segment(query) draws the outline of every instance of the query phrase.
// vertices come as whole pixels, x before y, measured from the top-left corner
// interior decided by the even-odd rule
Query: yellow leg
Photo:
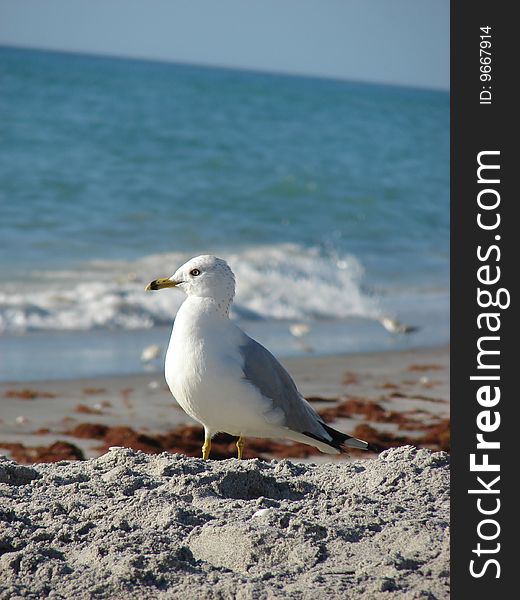
[[[203,459],[205,460],[209,459],[209,457],[211,449],[211,437],[209,437],[206,433],[204,443],[202,447],[202,451]]]
[[[236,445],[238,452],[238,459],[242,459],[242,456],[243,450],[245,443],[245,439],[241,436],[237,439]]]

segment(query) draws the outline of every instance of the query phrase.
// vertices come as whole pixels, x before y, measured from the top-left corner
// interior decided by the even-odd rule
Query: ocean
[[[443,344],[449,342],[449,94],[445,92],[155,62],[0,48],[0,380],[26,380],[131,373],[161,365],[143,366],[140,356],[146,344],[166,346],[172,319],[183,298],[180,291],[144,292],[147,281],[172,274],[186,259],[199,254],[216,254],[228,260],[239,282],[232,318],[279,356],[384,350]],[[410,334],[389,333],[380,323],[386,315],[418,329]]]

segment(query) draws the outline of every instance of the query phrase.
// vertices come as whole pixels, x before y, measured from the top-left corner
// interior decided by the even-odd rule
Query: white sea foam
[[[152,279],[171,275],[190,256],[181,252],[147,256],[135,261],[92,261],[73,271],[56,271],[40,272],[22,284],[6,283],[0,285],[0,331],[57,330],[85,330],[103,327],[130,329],[149,328],[155,325],[168,324],[184,299],[181,292],[145,293],[144,286]],[[378,318],[379,313],[376,299],[362,292],[363,266],[353,255],[334,256],[325,255],[317,249],[308,249],[291,243],[265,247],[258,247],[222,254],[229,262],[237,277],[237,295],[232,316],[247,318],[314,320],[319,319],[338,319],[354,316]]]

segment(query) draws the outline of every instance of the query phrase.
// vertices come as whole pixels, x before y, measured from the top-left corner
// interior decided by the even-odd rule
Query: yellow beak
[[[165,288],[177,287],[177,282],[173,281],[168,278],[157,279],[152,281],[146,286],[145,291],[152,291],[159,290]]]

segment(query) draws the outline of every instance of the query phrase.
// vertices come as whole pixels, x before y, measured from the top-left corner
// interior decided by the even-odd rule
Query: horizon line
[[[226,70],[230,71],[278,76],[313,79],[367,85],[400,88],[429,92],[450,93],[450,87],[437,87],[381,81],[354,79],[332,75],[285,71],[281,70],[271,70],[267,68],[223,65],[219,64],[187,61],[156,57],[147,57],[135,55],[113,54],[83,50],[76,50],[4,43],[0,41],[0,48],[37,52],[44,52],[55,54],[75,55],[88,57],[145,62],[176,65],[182,67],[196,67],[206,69]]]

